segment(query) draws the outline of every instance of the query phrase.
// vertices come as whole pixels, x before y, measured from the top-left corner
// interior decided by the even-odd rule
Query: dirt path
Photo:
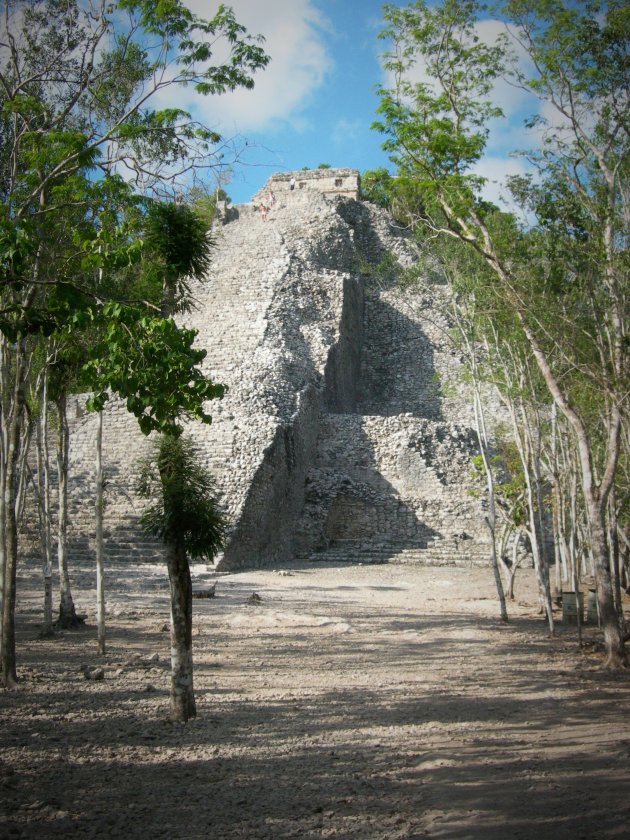
[[[78,607],[89,614],[86,628],[45,641],[36,639],[40,611],[35,569],[20,581],[19,665],[24,682],[17,692],[0,694],[0,836],[30,838],[194,838],[268,840],[331,838],[394,840],[405,838],[587,840],[628,837],[630,822],[630,678],[601,671],[594,643],[578,653],[572,633],[561,627],[558,640],[550,641],[537,611],[531,572],[522,572],[509,627],[498,624],[490,571],[383,566],[337,567],[306,565],[218,577],[216,599],[195,600],[195,652],[198,717],[185,726],[168,723],[168,611],[162,570],[154,566],[120,570],[109,576],[109,654],[101,664],[96,656],[91,574],[75,582]],[[105,679],[86,682],[80,665],[104,665]],[[197,568],[198,588],[214,577]],[[256,606],[246,603],[254,591],[262,599]]]

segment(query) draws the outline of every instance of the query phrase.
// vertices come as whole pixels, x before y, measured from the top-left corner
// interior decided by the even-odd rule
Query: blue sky
[[[235,203],[249,200],[273,172],[312,167],[322,163],[362,170],[388,164],[388,157],[381,149],[382,136],[370,129],[379,102],[373,88],[384,79],[379,54],[384,46],[377,36],[382,27],[382,0],[229,0],[237,18],[252,34],[262,33],[271,62],[267,69],[257,75],[254,90],[184,103],[189,109],[228,138],[238,135],[247,140],[247,147],[232,170],[232,180],[225,188]],[[486,159],[480,163],[479,172],[489,178],[487,196],[498,200],[501,180],[506,173],[523,171],[524,163],[507,158],[507,150],[529,145],[522,129],[522,118],[533,111],[536,105],[521,92],[502,85],[494,93],[508,117],[496,125]],[[187,0],[187,4],[200,16],[210,17],[216,5],[205,0]],[[479,25],[482,36],[491,40],[504,27],[498,21],[488,20]]]

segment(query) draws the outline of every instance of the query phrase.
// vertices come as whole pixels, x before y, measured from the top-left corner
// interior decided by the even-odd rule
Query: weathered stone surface
[[[452,389],[461,363],[446,339],[448,324],[442,311],[446,288],[437,285],[413,304],[376,269],[388,252],[404,265],[417,258],[411,244],[385,211],[344,195],[329,195],[330,179],[359,185],[355,170],[319,170],[301,174],[309,186],[289,191],[287,173],[272,177],[263,191],[274,190],[275,202],[265,222],[253,204],[238,205],[215,227],[216,247],[211,272],[204,282],[194,286],[195,310],[185,320],[198,330],[198,343],[208,351],[204,370],[229,389],[223,401],[212,403],[213,425],[189,428],[214,476],[230,523],[230,535],[218,567],[230,569],[268,565],[296,555],[367,560],[396,559],[401,562],[468,563],[488,556],[479,503],[468,494],[470,457],[476,449],[468,398],[460,385]],[[105,413],[104,452],[107,475],[106,538],[109,557],[142,560],[160,557],[161,547],[143,537],[138,524],[142,503],[132,494],[137,459],[149,445],[121,404],[113,401]],[[71,437],[71,552],[90,551],[93,528],[93,459],[96,418],[85,414],[77,397]]]
[[[293,181],[293,191],[308,190],[313,189],[329,197],[339,195],[355,199],[359,199],[360,178],[357,170],[345,168],[332,168],[330,169],[300,170],[289,172],[277,173],[271,176],[261,190],[252,197],[252,202],[256,204],[263,203],[268,206],[273,206],[274,200],[281,198],[283,192],[290,191]]]

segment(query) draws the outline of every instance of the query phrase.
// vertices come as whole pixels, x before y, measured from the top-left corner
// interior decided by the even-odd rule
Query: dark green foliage
[[[397,222],[406,226],[413,226],[425,216],[423,199],[414,178],[403,175],[401,169],[398,175],[393,175],[384,167],[380,167],[374,170],[365,170],[361,177],[361,198],[386,209],[393,215]]]
[[[155,273],[163,279],[163,284],[168,294],[173,296],[169,304],[169,314],[186,309],[189,292],[188,278],[202,279],[210,267],[212,242],[209,236],[204,218],[191,208],[183,204],[154,202],[150,205],[146,221],[144,242],[147,255],[147,270],[150,275]]]
[[[151,457],[142,462],[136,489],[140,496],[149,500],[150,504],[142,516],[142,524],[147,533],[162,540],[166,544],[176,544],[182,546],[191,559],[204,559],[211,563],[223,544],[226,524],[224,516],[218,507],[213,480],[201,463],[199,454],[190,438],[165,435],[157,440]]]
[[[210,255],[206,227],[202,219],[189,207],[172,203],[152,203],[147,218],[145,233],[145,244],[163,263],[165,271],[179,276],[189,274],[195,277],[203,276],[210,264]]]
[[[138,308],[124,307],[119,304],[108,303],[96,314],[103,318],[96,339],[80,372],[81,384],[95,393],[86,406],[91,410],[103,409],[110,389],[126,401],[127,409],[136,416],[144,434],[160,430],[176,436],[182,432],[181,418],[193,419],[209,424],[212,418],[204,409],[205,401],[223,397],[225,388],[206,377],[199,367],[207,351],[193,347],[196,331],[178,327],[172,319],[145,315]]]

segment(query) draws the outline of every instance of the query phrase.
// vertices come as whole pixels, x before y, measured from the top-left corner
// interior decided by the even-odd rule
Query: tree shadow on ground
[[[30,644],[28,678],[21,691],[2,696],[3,806],[0,830],[23,838],[114,837],[269,838],[419,838],[427,835],[447,840],[525,838],[610,838],[623,836],[627,827],[630,741],[620,727],[630,694],[628,679],[569,671],[556,674],[544,666],[549,649],[542,622],[522,619],[505,629],[489,618],[452,613],[420,616],[392,608],[372,617],[357,605],[343,618],[373,626],[373,633],[327,635],[303,628],[258,633],[220,622],[209,606],[198,618],[201,634],[195,637],[199,717],[183,727],[166,722],[168,673],[165,660],[146,666],[147,654],[168,647],[165,633],[112,623],[110,662],[128,661],[123,682],[111,673],[103,683],[86,683],[75,666],[85,655],[86,633],[66,634],[61,640]],[[142,662],[128,659],[134,651],[143,654]],[[147,681],[155,682],[155,691],[145,691]],[[9,767],[6,756],[20,756]]]
[[[82,754],[75,747],[61,759],[58,743],[44,737],[39,750],[28,749],[29,761],[14,773],[6,798],[5,830],[20,829],[22,837],[103,836],[147,837],[290,838],[420,837],[427,835],[444,838],[593,838],[621,836],[627,824],[628,741],[598,738],[596,745],[582,742],[579,722],[559,734],[566,711],[551,709],[542,733],[547,751],[539,754],[531,738],[531,716],[523,704],[514,709],[500,699],[479,701],[446,696],[428,703],[375,702],[374,692],[346,689],[308,698],[308,708],[292,701],[270,703],[262,716],[259,704],[239,701],[234,717],[222,707],[213,719],[176,731],[156,719],[121,728],[121,737],[105,743],[88,731],[78,732],[84,743]],[[407,746],[389,750],[391,727],[408,731]]]

